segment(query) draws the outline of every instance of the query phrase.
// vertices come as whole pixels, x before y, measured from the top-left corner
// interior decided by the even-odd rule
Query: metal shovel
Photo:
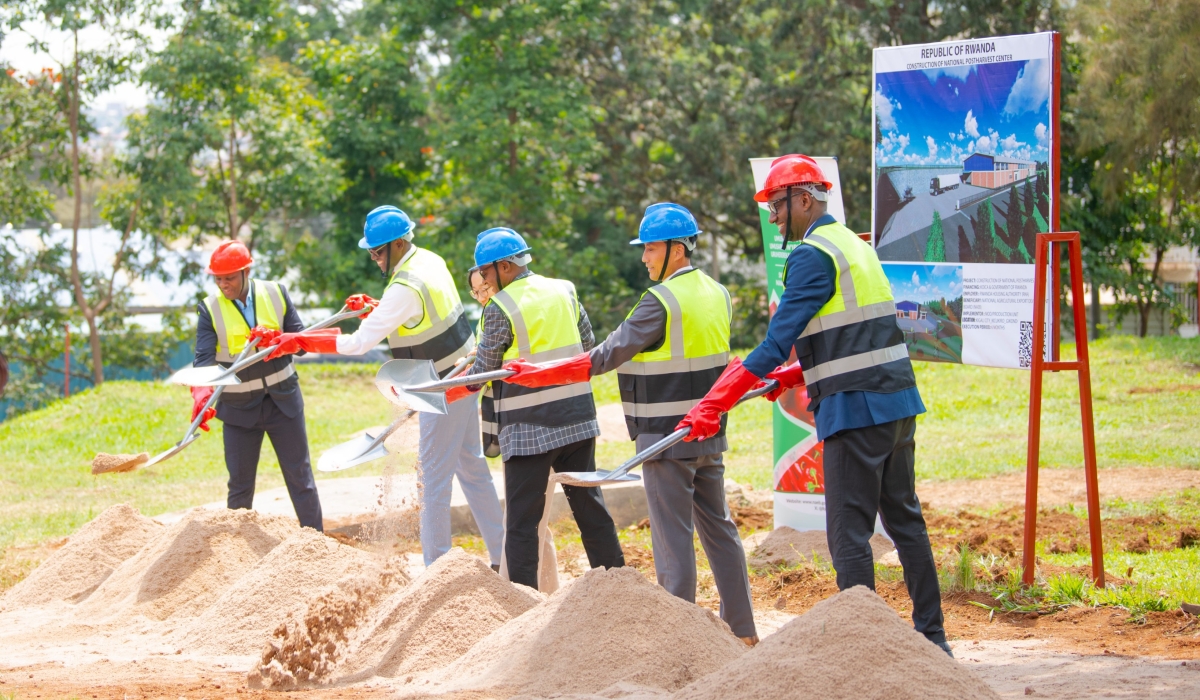
[[[624,482],[641,480],[639,476],[628,472],[681,441],[691,433],[691,426],[673,432],[640,452],[612,471],[564,472],[552,473],[549,479],[553,482],[571,486],[594,487],[612,485]],[[739,405],[747,401],[761,396],[777,388],[780,384],[775,380],[770,380],[763,386],[747,392],[735,405]]]
[[[153,457],[138,468],[143,468],[155,465],[179,453],[199,437],[198,429],[206,411],[215,406],[226,386],[241,383],[234,375],[234,381],[218,384],[212,395],[191,424],[183,439],[167,450]],[[256,338],[246,345],[229,368],[214,367],[186,368],[182,372],[188,369],[198,369],[202,370],[217,369],[225,373],[233,373],[250,365],[267,356],[273,348],[268,348],[248,357],[260,340]],[[362,311],[347,312],[344,305],[339,313],[304,329],[313,330],[330,326],[353,315],[361,315]],[[207,384],[196,384],[201,387]]]
[[[429,360],[394,359],[384,364],[380,369],[376,378],[377,387],[389,401],[399,406],[421,412],[447,414],[447,404],[444,392],[452,387],[477,385],[510,377],[515,373],[504,369],[462,377],[449,377],[439,380],[433,362]]]
[[[369,431],[358,437],[335,446],[324,452],[318,460],[317,469],[323,472],[341,471],[381,458],[389,454],[385,442],[399,427],[418,412],[410,408],[388,426],[376,435],[372,435]],[[454,377],[461,373],[475,360],[472,356],[459,359],[447,377]]]
[[[218,365],[203,367],[189,367],[179,370],[168,380],[172,383],[190,386],[207,386],[214,387],[241,384],[240,380],[235,376],[237,372],[266,358],[275,348],[268,348],[247,357],[240,355],[230,367],[222,367]],[[349,311],[344,307],[336,314],[303,330],[307,331],[326,328],[338,322],[360,316],[363,310]]]

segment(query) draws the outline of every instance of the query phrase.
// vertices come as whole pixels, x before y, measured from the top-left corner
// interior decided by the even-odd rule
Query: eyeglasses
[[[390,242],[381,245],[377,247],[368,249],[369,254],[372,259],[376,259],[380,258],[390,244]]]
[[[774,200],[769,200],[766,204],[769,212],[773,215],[780,213],[781,207],[789,198],[786,194],[784,197]],[[793,196],[803,193],[808,194],[807,190],[800,189],[792,191],[792,196]]]
[[[492,292],[490,286],[485,286],[477,288],[472,287],[469,294],[477,301],[483,301],[483,299],[491,296]]]

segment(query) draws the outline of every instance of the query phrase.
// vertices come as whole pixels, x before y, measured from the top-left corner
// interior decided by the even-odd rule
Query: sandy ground
[[[944,600],[948,630],[957,658],[1003,697],[1089,698],[1096,697],[1175,699],[1200,697],[1200,621],[1179,611],[1150,614],[1143,624],[1132,624],[1121,610],[1076,608],[1051,616],[989,614],[962,595]],[[84,624],[73,621],[72,605],[0,612],[0,698],[219,698],[266,697],[291,698],[371,698],[392,696],[396,688],[379,681],[287,694],[247,689],[244,673],[255,664],[252,656],[204,657],[180,647],[176,631],[162,625]],[[759,635],[765,637],[837,590],[831,578],[802,569],[770,576],[756,576],[752,582]],[[1012,505],[1022,500],[1023,475],[1008,475],[980,481],[922,484],[922,498],[943,512],[964,506],[985,507],[998,501]],[[1120,469],[1101,472],[1101,485],[1139,500],[1200,484],[1200,472],[1181,470]],[[1081,502],[1081,472],[1070,470],[1042,471],[1042,505]],[[877,592],[905,619],[912,609],[902,581],[879,583]],[[647,573],[653,570],[649,552],[627,547],[628,562]],[[735,508],[736,516],[759,526],[769,521],[769,512]],[[410,574],[420,573],[420,556],[409,554]],[[705,598],[702,591],[700,604],[715,609],[716,598]]]

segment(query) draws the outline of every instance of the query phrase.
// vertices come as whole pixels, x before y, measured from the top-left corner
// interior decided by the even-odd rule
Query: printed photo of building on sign
[[[904,335],[905,343],[913,360],[919,360],[961,363],[963,343],[961,323],[963,302],[962,289],[963,268],[959,265],[915,265],[888,263],[883,266],[890,284],[895,301],[897,323]]]
[[[878,254],[883,261],[904,261],[1032,264],[1035,234],[1049,230],[1049,188],[1050,60],[1028,60],[936,69],[881,73],[876,76],[875,113],[875,230]]]

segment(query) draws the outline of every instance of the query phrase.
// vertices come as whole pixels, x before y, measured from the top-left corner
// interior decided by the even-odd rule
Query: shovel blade
[[[373,445],[376,436],[367,433],[359,437],[335,446],[324,452],[319,458],[317,467],[320,472],[331,472],[345,470],[386,456],[390,453],[383,444]]]
[[[550,481],[568,486],[575,486],[588,488],[607,486],[636,481],[640,481],[640,475],[629,473],[612,477],[611,472],[599,471],[591,472],[557,472],[551,474]]]
[[[227,374],[227,369],[219,366],[208,366],[206,367],[186,367],[173,374],[170,379],[171,383],[189,386],[230,386],[242,383],[234,374]]]
[[[393,359],[382,366],[376,376],[376,386],[389,401],[398,406],[421,412],[427,412],[445,415],[447,411],[447,403],[444,392],[407,392],[405,387],[437,381],[438,377],[433,362],[428,360]]]
[[[171,448],[153,457],[148,461],[139,467],[144,469],[162,462],[172,457],[182,451],[199,437],[199,432],[195,432],[187,440],[179,442]]]

